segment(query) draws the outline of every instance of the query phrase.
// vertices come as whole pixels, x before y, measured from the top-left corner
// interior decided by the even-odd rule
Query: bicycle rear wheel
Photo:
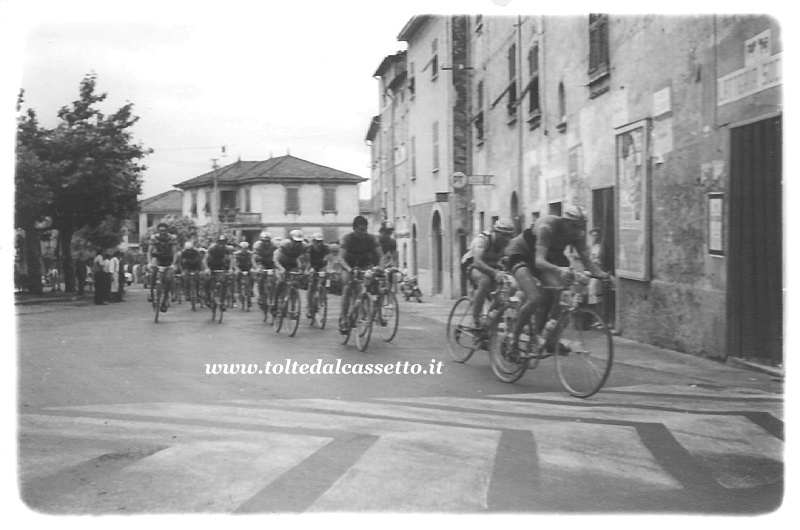
[[[613,339],[610,331],[600,316],[588,307],[564,312],[559,319],[553,341],[554,356],[559,379],[566,390],[575,397],[586,398],[598,392],[608,379],[613,361]]]
[[[355,329],[356,333],[356,344],[359,350],[363,352],[368,346],[371,336],[374,317],[372,300],[370,294],[363,293],[357,303],[356,310],[356,324]]]
[[[512,383],[520,379],[528,368],[528,361],[520,357],[520,350],[524,350],[528,342],[518,343],[516,352],[513,347],[513,328],[515,324],[514,311],[510,306],[500,308],[494,321],[490,323],[490,329],[489,352],[492,369],[496,376],[502,381]]]
[[[162,288],[160,284],[157,284],[154,297],[153,298],[154,320],[155,323],[158,323],[159,319],[160,311],[160,307],[162,295]]]
[[[379,334],[384,341],[391,342],[396,335],[399,324],[399,315],[400,313],[398,301],[394,293],[389,290],[378,299],[379,306],[375,310]]]
[[[318,291],[315,298],[316,306],[316,310],[314,314],[315,324],[322,330],[324,329],[327,321],[328,304],[327,297],[327,289],[323,284]]]
[[[477,348],[480,331],[473,327],[472,308],[472,302],[470,298],[465,296],[456,301],[450,313],[447,324],[446,329],[448,349],[452,359],[456,362],[463,363],[469,360]]]
[[[283,294],[280,298],[275,301],[276,312],[274,316],[275,331],[280,332],[283,326],[284,320],[286,319],[288,302],[287,298],[287,294]]]
[[[293,288],[289,291],[288,303],[288,316],[287,329],[290,337],[296,336],[295,335],[299,326],[301,313],[301,302],[299,294],[297,290]]]

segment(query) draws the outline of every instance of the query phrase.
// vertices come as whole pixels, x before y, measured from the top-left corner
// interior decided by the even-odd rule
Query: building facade
[[[468,146],[463,165],[453,144],[440,155],[452,160],[438,162],[447,174],[425,176],[427,191],[448,192],[447,205],[451,256],[442,259],[454,264],[462,252],[457,239],[472,237],[498,217],[512,217],[520,230],[540,215],[559,214],[566,204],[582,204],[590,213],[589,227],[600,227],[612,258],[609,267],[617,279],[615,327],[624,337],[675,350],[715,357],[757,357],[777,363],[782,361],[782,101],[780,24],[772,17],[756,15],[626,16],[594,14],[582,16],[460,16],[414,17],[401,35],[408,43],[408,71],[431,53],[430,41],[440,36],[449,61],[465,42],[464,67],[444,71],[446,96],[432,83],[415,83],[416,94],[408,108],[408,134],[415,135],[415,125],[436,119],[451,127],[446,140]],[[426,213],[412,195],[424,186],[412,186],[408,215],[422,219]],[[430,236],[419,240],[419,257],[436,252]],[[460,295],[457,267],[452,267],[448,296]],[[468,125],[464,131],[459,97],[468,104]],[[456,211],[465,204],[467,224]],[[466,177],[448,181],[458,172]]]
[[[139,201],[138,235],[132,239],[131,243],[138,244],[139,238],[145,234],[149,228],[157,226],[160,222],[181,216],[183,212],[182,203],[183,201],[182,192],[178,190],[170,190],[149,198]]]
[[[309,236],[319,231],[328,242],[336,241],[352,229],[352,219],[359,214],[358,185],[368,179],[285,154],[265,161],[239,161],[175,185],[182,191],[182,215],[194,219],[199,227],[215,220],[213,212],[218,211],[216,221],[225,224],[244,240],[253,243],[262,230],[268,230],[273,237],[287,237],[290,230],[299,229]]]

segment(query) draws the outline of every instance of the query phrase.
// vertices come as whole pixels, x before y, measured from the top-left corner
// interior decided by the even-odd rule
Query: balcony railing
[[[236,224],[261,224],[261,213],[228,211],[224,211],[219,214],[219,220],[221,223]]]

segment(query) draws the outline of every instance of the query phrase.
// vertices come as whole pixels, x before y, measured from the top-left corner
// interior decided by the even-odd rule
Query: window
[[[433,39],[432,44],[432,56],[430,64],[431,68],[432,81],[436,80],[438,76],[439,65],[438,64],[438,39]]]
[[[541,119],[541,113],[539,87],[539,69],[538,60],[539,50],[538,45],[534,45],[530,50],[528,56],[528,60],[530,80],[527,88],[528,98],[528,122],[531,129],[534,129],[540,125]]]
[[[323,213],[336,213],[336,188],[329,187],[327,188],[323,188]]]
[[[483,29],[483,15],[479,14],[475,16],[475,32],[477,33],[481,33]]]
[[[479,231],[483,231],[485,228],[485,213],[486,212],[483,211],[479,212]]]
[[[411,178],[415,180],[417,175],[416,166],[416,138],[411,136]]]
[[[410,94],[411,99],[413,99],[415,95],[415,65],[412,61],[409,66],[409,82],[408,87]]]
[[[147,226],[148,228],[154,225],[155,223],[155,214],[147,214]]]
[[[517,98],[517,72],[516,63],[517,57],[516,44],[512,44],[508,51],[508,63],[509,85],[508,91],[509,95],[507,105],[507,112],[509,116],[516,116]]]
[[[483,111],[484,103],[484,86],[483,81],[479,81],[476,90],[476,112],[473,121],[475,127],[476,141],[478,146],[482,145],[484,141],[484,115]]]
[[[210,214],[212,210],[212,207],[211,202],[212,204],[211,190],[205,190],[205,200],[204,211],[206,214]]]
[[[236,198],[237,193],[233,190],[220,190],[220,207],[221,211],[227,211],[236,209],[237,205]]]
[[[559,112],[560,120],[556,127],[559,132],[565,132],[567,127],[567,120],[566,97],[565,90],[563,82],[560,82],[558,88],[558,108]]]
[[[191,194],[191,200],[190,215],[192,216],[196,216],[197,214],[197,204],[198,196],[197,191],[192,191]]]
[[[439,122],[434,122],[432,128],[432,171],[434,172],[438,171],[439,167]]]
[[[251,188],[246,186],[243,190],[243,203],[245,212],[251,212]]]
[[[291,213],[300,214],[299,188],[295,187],[286,187],[285,213]]]
[[[596,97],[606,92],[610,89],[610,71],[609,48],[608,14],[589,14],[589,70],[588,68],[590,96],[592,98]]]

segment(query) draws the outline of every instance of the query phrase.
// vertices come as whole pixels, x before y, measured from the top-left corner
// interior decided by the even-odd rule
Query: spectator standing
[[[106,265],[102,250],[98,248],[92,266],[92,274],[94,281],[94,301],[95,305],[103,305],[107,303],[105,300],[106,293],[105,276],[105,265]]]
[[[120,262],[118,256],[118,252],[114,252],[109,259],[107,272],[109,273],[109,301],[113,303],[119,301],[119,276]]]
[[[85,256],[80,252],[75,262],[77,264],[75,265],[76,269],[75,272],[77,284],[78,295],[82,297],[85,295],[85,287],[87,275],[87,269]]]
[[[124,262],[124,254],[119,250],[115,252],[115,256],[119,261],[118,284],[119,282],[118,295],[118,301],[120,302],[124,301],[124,296],[126,281],[126,270],[127,266]]]

